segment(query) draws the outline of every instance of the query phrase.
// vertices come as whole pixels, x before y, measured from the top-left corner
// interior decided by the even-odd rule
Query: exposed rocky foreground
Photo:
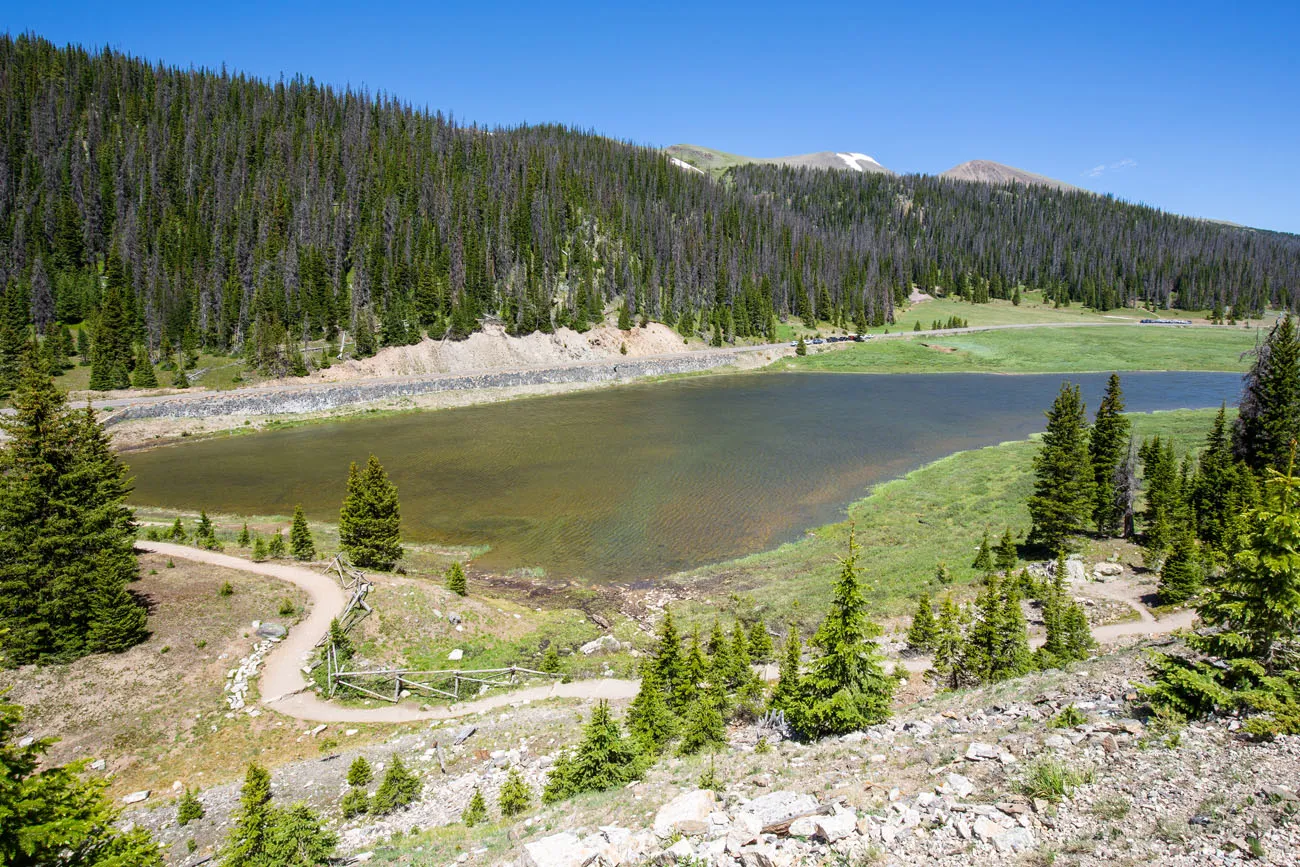
[[[305,799],[331,815],[343,842],[340,849],[361,861],[420,864],[464,863],[572,867],[591,864],[651,864],[784,865],[833,863],[930,864],[1291,864],[1300,863],[1300,737],[1259,744],[1243,737],[1232,719],[1167,731],[1135,718],[1134,690],[1142,671],[1140,654],[1130,651],[1093,661],[1071,672],[1052,672],[901,708],[891,723],[812,745],[783,740],[777,731],[749,726],[732,730],[729,749],[713,758],[664,759],[640,782],[623,789],[535,809],[453,843],[449,834],[407,836],[414,831],[455,825],[476,786],[495,810],[496,793],[510,766],[520,767],[537,793],[560,745],[572,741],[581,709],[554,703],[518,705],[502,713],[440,724],[380,747],[332,752],[318,761],[293,763],[275,771],[274,788],[281,800]],[[336,807],[352,757],[365,753],[378,768],[395,752],[422,774],[426,785],[420,802],[389,817],[341,822]],[[193,837],[202,845],[192,857],[174,845],[174,863],[194,863],[225,835],[237,797],[236,784],[203,791],[207,817],[185,829],[176,828],[171,804],[130,815],[170,843]],[[1080,782],[1057,803],[1029,786],[1043,768],[1077,775]],[[1086,721],[1060,728],[1049,722],[1071,704]],[[697,778],[712,765],[719,791],[700,790]],[[771,750],[755,747],[765,737]]]

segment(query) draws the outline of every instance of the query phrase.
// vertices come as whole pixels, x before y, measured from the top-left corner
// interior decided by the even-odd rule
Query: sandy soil
[[[684,345],[681,336],[661,323],[652,323],[644,327],[621,331],[605,324],[582,334],[564,327],[553,334],[534,333],[523,337],[509,337],[502,326],[490,324],[463,341],[425,339],[417,345],[384,349],[371,358],[339,363],[304,380],[271,380],[262,385],[273,387],[316,381],[337,382],[357,379],[444,373],[462,373],[613,359],[623,356],[621,349],[626,344],[628,358],[682,352]]]

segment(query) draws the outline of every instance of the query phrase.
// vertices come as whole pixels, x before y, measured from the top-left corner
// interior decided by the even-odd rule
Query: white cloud
[[[1124,158],[1119,160],[1108,163],[1099,164],[1084,172],[1083,175],[1094,178],[1099,177],[1108,172],[1112,172],[1123,171],[1137,166],[1137,161],[1131,158]]]

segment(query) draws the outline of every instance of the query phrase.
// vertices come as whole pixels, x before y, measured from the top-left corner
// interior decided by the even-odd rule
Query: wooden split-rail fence
[[[479,694],[493,687],[518,685],[522,680],[533,678],[558,679],[562,675],[515,666],[501,668],[468,670],[462,669],[424,670],[385,668],[347,670],[340,661],[334,644],[328,632],[316,645],[325,648],[324,658],[311,665],[312,671],[323,663],[327,666],[328,697],[332,697],[342,688],[386,701],[398,702],[404,693],[416,692],[450,698],[455,701],[462,698],[462,686],[473,686]],[[345,634],[373,611],[365,599],[373,586],[364,573],[355,569],[341,552],[328,563],[324,571],[336,575],[342,588],[352,594],[338,622]]]

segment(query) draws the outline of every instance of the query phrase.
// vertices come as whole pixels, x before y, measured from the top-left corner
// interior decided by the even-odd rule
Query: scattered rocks
[[[591,861],[598,853],[583,845],[575,834],[568,832],[561,832],[524,845],[521,863],[525,867],[582,867]]]

